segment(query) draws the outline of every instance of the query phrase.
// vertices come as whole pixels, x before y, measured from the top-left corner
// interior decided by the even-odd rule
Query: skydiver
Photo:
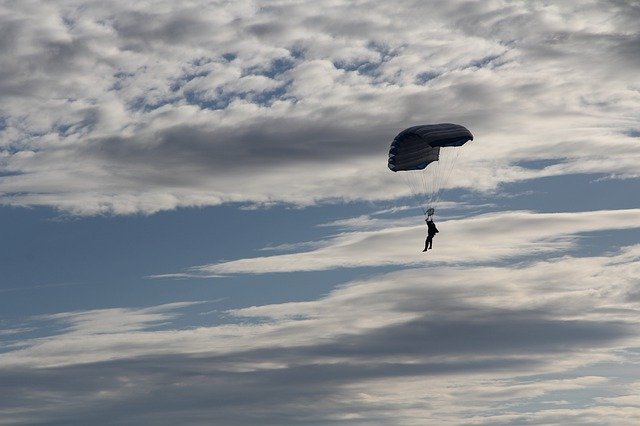
[[[427,231],[427,236],[424,249],[423,252],[427,251],[428,249],[432,249],[432,241],[434,236],[439,232],[435,225],[430,215],[427,219],[425,219],[428,230]]]

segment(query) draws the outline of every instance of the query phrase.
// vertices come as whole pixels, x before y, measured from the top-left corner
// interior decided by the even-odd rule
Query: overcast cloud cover
[[[57,278],[36,282],[0,278],[0,295],[7,305],[32,297],[20,313],[0,313],[0,424],[262,425],[589,424],[636,425],[640,422],[640,78],[640,4],[634,0],[560,1],[173,1],[0,0],[0,213],[45,210],[47,219],[4,223],[0,261],[5,278],[40,269]],[[450,121],[468,126],[476,137],[458,162],[439,215],[434,251],[420,253],[425,228],[404,181],[385,167],[389,142],[405,126]],[[93,251],[90,241],[130,220],[155,231],[142,246],[124,244]],[[202,250],[179,236],[194,206],[211,213],[211,222],[198,233],[215,232],[215,238]],[[52,240],[44,229],[77,230],[84,238]],[[158,254],[157,246],[176,262],[152,262],[141,249]],[[240,247],[233,242],[256,230],[255,245]],[[109,275],[90,262],[99,258],[120,260],[108,265]],[[61,252],[74,249],[78,256],[56,264]],[[42,255],[17,258],[23,245]],[[286,210],[291,226],[278,217]]]

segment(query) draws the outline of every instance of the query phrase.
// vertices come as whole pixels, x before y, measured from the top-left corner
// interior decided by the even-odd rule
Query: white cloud
[[[501,424],[524,418],[536,423],[567,423],[638,415],[632,387],[601,367],[622,368],[627,362],[628,381],[634,381],[634,355],[621,349],[638,347],[638,297],[634,295],[639,269],[640,246],[633,246],[611,254],[595,257],[563,257],[515,266],[435,266],[401,271],[347,283],[316,300],[249,307],[230,311],[227,323],[184,330],[172,325],[179,309],[189,307],[185,303],[138,309],[108,309],[60,314],[36,319],[58,326],[51,336],[23,340],[0,355],[0,386],[12,386],[11,398],[0,402],[2,417],[35,423],[42,416],[63,422],[67,415],[92,421],[102,407],[111,413],[110,419],[131,418],[132,413],[149,422],[168,423],[188,410],[187,423],[195,423],[214,412],[228,424],[250,424],[258,415],[268,422],[303,424],[310,419],[319,422],[354,420],[371,424],[387,424],[401,418],[404,424],[423,424],[426,419],[438,419],[441,423]]]
[[[426,226],[403,226],[396,221],[376,219],[355,219],[357,231],[340,233],[323,241],[306,243],[313,249],[300,252],[234,260],[192,267],[182,272],[180,276],[205,277],[245,273],[256,274],[280,272],[313,271],[370,266],[409,265],[426,265],[441,262],[462,265],[472,263],[498,261],[525,255],[529,256],[566,250],[574,247],[578,234],[598,231],[639,228],[640,209],[565,213],[503,212],[438,222],[440,232],[434,239],[434,250],[422,253]],[[343,220],[341,226],[352,222]],[[171,275],[156,275],[155,277],[166,277]]]
[[[0,191],[3,204],[48,205],[78,214],[151,212],[183,206],[210,205],[228,202],[309,204],[340,199],[387,199],[407,191],[385,167],[385,152],[392,137],[405,126],[425,122],[454,121],[468,125],[477,136],[457,183],[480,190],[494,189],[499,183],[567,173],[600,173],[629,177],[639,175],[640,149],[637,140],[638,105],[636,5],[623,2],[587,2],[546,5],[535,2],[446,2],[397,2],[393,7],[383,2],[333,2],[330,8],[314,3],[262,5],[248,0],[235,2],[155,2],[153,9],[125,2],[91,3],[79,0],[56,4],[33,0],[7,3],[2,14],[0,135],[1,163]],[[531,158],[561,158],[566,162],[540,170],[518,168],[514,163]]]

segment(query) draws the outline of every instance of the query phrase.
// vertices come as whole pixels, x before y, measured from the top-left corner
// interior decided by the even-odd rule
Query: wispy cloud
[[[606,374],[581,374],[584,367],[621,365],[634,362],[633,353],[623,349],[638,346],[638,297],[633,297],[639,273],[640,246],[631,246],[612,254],[595,257],[560,257],[517,266],[435,266],[405,270],[347,283],[316,300],[249,307],[228,311],[232,323],[183,329],[172,325],[184,303],[139,309],[111,309],[52,315],[49,319],[63,326],[51,336],[23,341],[18,349],[0,354],[0,387],[11,386],[11,397],[0,402],[2,418],[31,423],[43,418],[63,422],[72,417],[101,424],[100,413],[107,409],[110,420],[136,417],[145,422],[169,422],[181,417],[195,423],[213,413],[228,424],[251,424],[259,416],[265,424],[319,422],[387,424],[400,418],[407,424],[418,424],[432,418],[444,423],[499,424],[526,418],[534,422],[566,423],[579,419],[602,419],[616,407],[620,409],[613,419],[640,413],[627,385]]]
[[[570,249],[575,244],[578,234],[608,230],[631,229],[639,227],[640,209],[563,213],[539,213],[524,211],[494,213],[440,222],[438,226],[442,232],[435,239],[435,250],[426,253],[421,252],[426,231],[425,226],[399,226],[398,222],[365,217],[340,221],[342,226],[353,225],[357,231],[339,233],[321,242],[307,243],[312,249],[293,253],[242,259],[191,267],[177,274],[181,276],[206,277],[245,273],[254,274],[281,272],[312,271],[369,266],[410,265],[422,265],[443,262],[458,264],[499,261],[520,256],[530,256]],[[170,277],[171,275],[157,275],[157,277]],[[359,230],[371,226],[372,230]]]
[[[7,292],[26,291],[47,288],[63,287],[80,285],[76,283],[53,283],[51,284],[45,284],[26,286],[20,287],[0,288],[0,293]]]

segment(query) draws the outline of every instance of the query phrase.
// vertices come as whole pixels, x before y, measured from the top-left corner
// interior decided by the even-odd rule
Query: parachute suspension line
[[[463,126],[450,123],[413,126],[402,131],[394,138],[389,151],[388,167],[393,171],[402,173],[413,196],[418,202],[427,218],[433,215],[435,206],[439,202],[442,193],[453,173],[454,166],[461,154],[462,146],[473,139],[473,135]]]
[[[428,177],[430,181],[429,194],[430,194],[429,201],[430,207],[434,207],[436,202],[437,194],[441,187],[440,178],[441,180],[442,168],[443,165],[442,160],[442,147],[440,150],[440,158],[438,161],[431,164],[433,166],[430,171]]]
[[[411,177],[408,173],[401,173],[403,172],[399,173],[403,176],[410,190],[412,198],[417,198],[419,195],[418,190],[413,181]]]
[[[439,161],[434,161],[427,166],[421,173],[421,178],[423,191],[425,198],[425,203],[424,208],[427,209],[434,208],[435,200],[434,198],[439,188],[439,180],[441,165]]]
[[[438,203],[440,200],[444,190],[449,181],[456,164],[464,148],[460,147],[461,148],[446,148],[442,151],[447,151],[441,156],[443,163],[442,161],[441,169],[438,173],[438,177],[437,190],[435,191],[433,203]]]
[[[433,196],[433,202],[436,204],[439,198],[439,194],[443,188],[443,181],[445,173],[449,166],[450,158],[450,154],[448,149],[442,148],[440,150],[440,157],[438,161],[438,168],[437,172],[434,177],[436,181],[435,185],[436,185]]]
[[[426,209],[428,208],[429,196],[428,180],[426,178],[425,174],[425,170],[421,170],[417,172],[421,187],[422,200],[421,198],[421,207],[426,218]]]
[[[442,182],[439,190],[435,198],[436,203],[440,201],[444,188],[449,182],[458,161],[464,154],[468,149],[469,145],[471,145],[473,141],[468,141],[465,146],[454,148],[448,148],[447,151],[451,151],[443,175]]]
[[[420,180],[421,171],[406,171],[400,173],[404,178],[408,185],[410,190],[413,197],[418,203],[424,214],[427,215],[424,207],[424,199],[425,193],[421,187]]]
[[[398,173],[403,175],[413,197],[418,203],[424,214],[427,218],[429,209],[435,208],[440,201],[445,188],[452,175],[463,148],[457,147],[453,148],[443,147],[440,152],[440,159],[431,163],[423,170],[402,171]]]
[[[429,192],[427,191],[428,187],[428,183],[426,179],[425,180],[425,175],[424,170],[420,170],[415,172],[418,184],[420,185],[419,191],[420,199],[420,206],[422,210],[424,215],[426,216],[426,212],[428,201],[429,196]]]

